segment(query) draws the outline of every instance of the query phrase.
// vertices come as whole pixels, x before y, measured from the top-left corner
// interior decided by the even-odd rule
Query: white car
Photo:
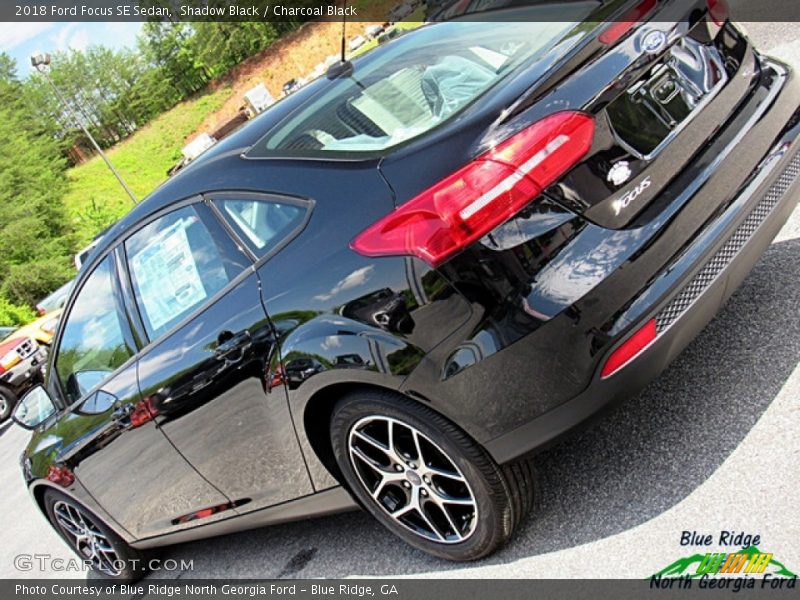
[[[366,43],[366,39],[363,35],[358,35],[350,40],[349,45],[349,51],[353,51],[357,49]]]
[[[373,39],[379,35],[384,31],[384,27],[380,25],[372,25],[365,28],[365,34],[368,39]]]

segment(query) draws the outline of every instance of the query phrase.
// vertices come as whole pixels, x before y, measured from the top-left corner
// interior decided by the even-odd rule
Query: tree
[[[14,64],[6,55],[0,53],[0,212],[3,216],[0,226],[0,296],[3,302],[31,305],[68,279],[71,250],[70,229],[61,199],[66,188],[64,173],[65,165],[57,140],[52,136],[54,126],[47,116],[31,113],[23,85],[16,78]]]

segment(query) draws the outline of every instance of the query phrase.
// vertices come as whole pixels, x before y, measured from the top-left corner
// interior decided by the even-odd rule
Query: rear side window
[[[371,56],[356,62],[351,73],[339,77],[295,115],[273,130],[249,152],[249,156],[321,156],[378,153],[420,136],[452,118],[519,66],[543,57],[565,38],[576,22],[506,22],[502,23],[458,21],[428,25],[394,40]],[[582,18],[588,11],[586,4],[581,2],[568,16]],[[558,53],[565,52],[571,43],[560,44]]]
[[[97,267],[85,282],[72,306],[64,324],[64,329],[56,356],[55,368],[60,382],[70,403],[75,402],[89,391],[99,385],[134,354],[134,350],[129,329],[115,296],[114,282],[115,272],[109,255]]]
[[[310,203],[302,200],[256,195],[231,193],[218,195],[212,198],[213,203],[238,236],[257,257],[261,258],[276,251],[295,236],[305,224],[310,208]]]
[[[161,336],[213,297],[249,265],[249,261],[240,253],[204,205],[191,205],[179,209],[153,221],[125,241],[125,249],[135,297],[148,337],[152,340]]]

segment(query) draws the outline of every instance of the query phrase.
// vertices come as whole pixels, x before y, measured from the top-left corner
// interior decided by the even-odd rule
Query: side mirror
[[[14,422],[26,429],[32,430],[40,425],[50,417],[56,413],[56,408],[55,404],[50,396],[43,386],[37,385],[27,392],[18,403],[15,409],[12,417]]]

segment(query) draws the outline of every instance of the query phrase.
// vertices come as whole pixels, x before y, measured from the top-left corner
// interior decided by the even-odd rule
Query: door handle
[[[252,338],[250,333],[246,330],[233,335],[229,332],[222,332],[218,339],[218,345],[215,351],[215,358],[222,360],[229,362],[237,362],[242,359],[244,353],[252,344]]]

